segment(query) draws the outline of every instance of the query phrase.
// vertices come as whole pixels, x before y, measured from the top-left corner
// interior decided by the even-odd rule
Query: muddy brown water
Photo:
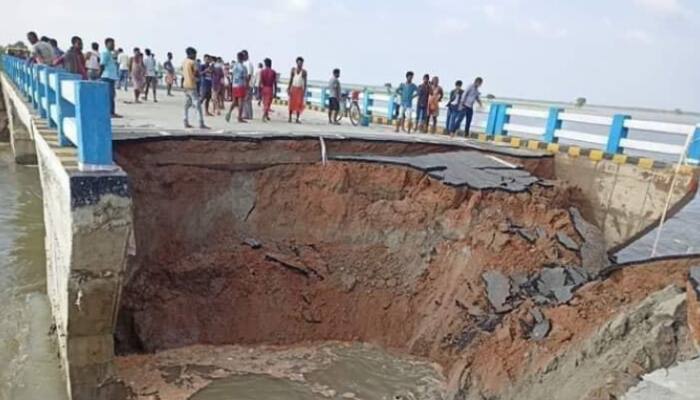
[[[318,369],[302,372],[297,379],[278,378],[262,374],[254,374],[238,375],[216,381],[191,397],[192,400],[230,400],[234,394],[236,400],[306,400],[345,399],[400,400],[429,399],[440,400],[445,398],[444,379],[431,363],[419,360],[394,356],[373,346],[358,344],[347,346],[328,344],[321,350],[327,352],[332,358],[328,365]]]
[[[0,316],[0,400],[67,399],[55,343],[49,333],[50,323],[50,308],[45,289],[45,268],[44,235],[41,192],[37,168],[16,166],[8,145],[0,145]],[[265,375],[240,375],[214,382],[194,396],[194,400],[243,399],[291,399],[306,400],[351,398],[384,399],[436,398],[425,396],[440,387],[440,375],[428,364],[395,357],[376,349],[372,350],[364,347],[352,347],[348,350],[338,352],[338,358],[329,368],[304,374],[304,381],[275,378]],[[660,254],[680,254],[700,251],[700,227],[694,223],[700,216],[700,201],[695,199],[665,227]],[[622,260],[642,259],[648,256],[653,232],[620,253]]]

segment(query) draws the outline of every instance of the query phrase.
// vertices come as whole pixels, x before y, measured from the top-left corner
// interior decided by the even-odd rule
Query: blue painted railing
[[[501,102],[491,102],[486,112],[476,109],[474,131],[482,130],[488,136],[516,135],[527,138],[532,138],[549,143],[557,143],[561,140],[578,143],[614,154],[625,154],[629,150],[666,156],[683,156],[688,162],[697,164],[700,160],[700,125],[694,125],[638,120],[622,114],[609,116],[591,115],[553,107],[547,110],[522,107]],[[109,112],[109,90],[106,83],[83,81],[78,77],[54,68],[38,65],[27,65],[25,61],[11,56],[4,56],[3,61],[6,73],[31,103],[39,116],[46,119],[51,126],[57,128],[60,145],[74,144],[77,148],[80,165],[85,169],[96,169],[112,165],[112,136]],[[395,109],[394,96],[386,92],[363,89],[359,98],[362,112],[369,117],[383,117],[390,122],[393,118]],[[325,108],[328,103],[328,92],[325,84],[310,83],[306,96],[307,102]],[[631,130],[656,134],[652,139],[641,140],[634,135],[628,135]],[[530,121],[538,119],[542,122],[527,125],[516,123],[523,116]],[[441,119],[446,115],[444,100],[441,106]],[[282,89],[279,96],[284,99],[287,95]],[[580,127],[573,131],[570,126]]]
[[[700,160],[700,125],[696,125],[640,120],[622,114],[606,116],[587,114],[574,110],[568,110],[558,107],[528,107],[500,102],[492,102],[483,109],[476,109],[473,131],[482,132],[489,136],[501,136],[516,135],[526,139],[535,139],[547,143],[559,143],[562,138],[564,143],[576,144],[614,154],[643,153],[652,157],[667,160],[675,159],[683,153],[687,162],[697,164]],[[392,122],[396,106],[393,96],[386,91],[363,89],[360,95],[360,105],[365,116],[382,117],[387,121]],[[309,82],[306,99],[308,103],[324,108],[328,106],[328,91],[323,82]],[[441,103],[440,121],[444,127],[444,117],[447,113],[445,101]],[[655,134],[652,139],[640,140],[639,132]],[[278,97],[285,99],[287,94],[281,90]],[[526,119],[528,124],[516,122]],[[636,134],[627,136],[632,129]]]
[[[29,64],[24,60],[10,56],[2,56],[2,62],[5,73],[33,107],[39,117],[46,120],[49,126],[56,129],[60,146],[75,146],[80,170],[102,170],[114,168],[112,149],[112,130],[110,116],[110,99],[109,86],[103,82],[81,80],[81,76],[68,73],[61,69],[41,65]]]

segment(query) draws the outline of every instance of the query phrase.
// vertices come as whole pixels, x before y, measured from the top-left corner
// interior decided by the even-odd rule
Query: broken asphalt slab
[[[370,162],[400,165],[417,169],[450,186],[461,187],[465,186],[475,190],[489,190],[498,189],[510,192],[521,192],[526,190],[540,180],[521,168],[490,155],[486,155],[475,151],[455,151],[449,152],[410,156],[343,155],[330,156],[330,160],[341,161]]]
[[[487,297],[494,310],[498,313],[503,313],[512,310],[513,306],[508,303],[511,288],[510,279],[499,272],[493,271],[489,271],[482,274],[482,279],[485,281]]]
[[[569,236],[565,233],[561,232],[557,232],[556,236],[559,243],[563,245],[566,249],[573,251],[578,251],[580,248],[578,244]]]
[[[593,278],[597,277],[603,269],[607,268],[609,264],[607,250],[607,246],[605,242],[604,236],[600,230],[594,225],[585,220],[577,208],[571,207],[569,211],[573,221],[575,229],[584,241],[580,248],[580,252],[583,269]]]

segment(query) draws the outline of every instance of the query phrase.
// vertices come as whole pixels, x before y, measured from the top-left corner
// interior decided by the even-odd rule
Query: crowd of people
[[[68,72],[79,75],[82,79],[91,80],[100,80],[108,84],[110,95],[110,112],[113,119],[122,117],[116,113],[115,96],[116,85],[119,80],[119,69],[116,62],[119,52],[115,50],[115,41],[111,37],[104,40],[104,48],[100,52],[98,43],[92,43],[90,52],[83,52],[83,40],[77,36],[71,37],[71,47],[65,51],[59,49],[57,40],[44,36],[40,37],[34,31],[27,33],[27,38],[31,46],[31,52],[28,58],[28,62],[62,68]]]
[[[405,82],[401,83],[395,93],[398,98],[397,118],[396,131],[403,130],[410,133],[413,129],[414,98],[415,100],[415,129],[424,133],[437,131],[437,122],[440,111],[440,103],[444,97],[444,92],[439,83],[439,79],[436,75],[431,78],[429,74],[425,74],[420,85],[413,83],[414,73],[408,70]],[[447,104],[446,131],[450,135],[454,136],[461,126],[462,122],[466,120],[464,132],[465,136],[469,134],[474,113],[474,104],[476,103],[482,106],[479,89],[483,83],[482,77],[477,77],[465,91],[462,80],[456,80],[454,89],[450,91]]]
[[[199,129],[208,129],[204,118],[223,115],[228,123],[234,115],[240,124],[253,119],[253,100],[262,108],[262,122],[270,121],[271,105],[278,92],[279,75],[272,67],[272,59],[266,58],[255,66],[246,50],[241,50],[232,62],[224,62],[223,57],[206,54],[199,60],[196,49],[189,47],[185,51],[179,84],[185,95],[183,125],[191,129],[189,114],[191,109],[195,109]],[[101,51],[99,43],[93,42],[88,51],[83,51],[83,40],[77,36],[71,37],[71,47],[64,52],[60,49],[56,40],[29,31],[27,38],[31,46],[30,62],[62,68],[87,80],[100,80],[108,84],[110,92],[110,110],[113,118],[121,117],[116,113],[115,98],[117,89],[128,91],[130,83],[133,91],[133,103],[148,101],[149,95],[156,104],[159,82],[163,79],[167,96],[173,96],[173,88],[178,86],[178,76],[171,52],[167,53],[167,59],[161,64],[157,61],[155,53],[148,49],[133,48],[131,55],[125,53],[122,48],[115,48],[115,39],[106,38]],[[395,106],[396,130],[436,133],[440,108],[445,94],[437,76],[424,75],[421,83],[417,85],[413,82],[414,72],[408,71],[405,79],[391,95]],[[480,91],[483,79],[478,77],[464,90],[462,81],[457,80],[447,99],[446,132],[454,136],[466,119],[464,132],[469,135],[475,103],[481,106]],[[305,107],[308,84],[308,74],[302,57],[298,57],[290,72],[287,86],[288,100],[288,122],[301,123],[301,116]],[[344,95],[340,83],[340,70],[336,68],[332,72],[327,88],[329,124],[337,124]],[[228,100],[230,104],[227,111],[225,105]]]
[[[267,58],[255,67],[247,50],[241,50],[232,63],[224,63],[222,57],[205,54],[202,60],[197,59],[197,50],[189,46],[185,51],[186,57],[182,65],[182,75],[181,86],[185,93],[184,126],[187,128],[191,127],[189,116],[190,109],[195,108],[200,129],[208,129],[204,121],[204,115],[211,116],[224,114],[225,121],[230,121],[237,108],[236,119],[239,123],[245,123],[253,118],[253,103],[254,99],[262,109],[262,122],[271,121],[270,115],[272,102],[277,93],[278,74],[272,67],[272,60]],[[303,59],[299,57],[295,68],[300,70],[303,77],[288,88],[290,96],[289,123],[296,114],[296,122],[300,123],[300,115],[303,110],[304,96],[307,86],[306,72],[303,68]],[[171,80],[166,75],[166,82],[170,92],[172,85]],[[227,112],[225,109],[225,101],[231,102]],[[167,67],[168,75],[173,74],[174,69]],[[169,60],[173,57],[169,53]]]

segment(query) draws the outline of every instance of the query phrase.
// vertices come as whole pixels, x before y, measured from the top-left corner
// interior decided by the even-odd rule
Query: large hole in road
[[[130,257],[124,282],[115,339],[117,354],[149,353],[192,345],[267,344],[282,345],[329,340],[367,342],[431,360],[443,365],[456,398],[539,398],[556,386],[561,392],[576,384],[580,391],[606,385],[605,377],[567,384],[548,382],[547,377],[565,382],[575,374],[561,361],[553,367],[551,361],[576,347],[589,355],[579,359],[581,370],[600,375],[590,350],[581,350],[600,333],[598,329],[624,307],[636,307],[648,295],[674,283],[681,288],[685,265],[673,265],[657,277],[657,269],[639,267],[637,274],[648,274],[654,280],[616,274],[623,291],[611,290],[610,280],[598,281],[606,250],[596,243],[596,231],[575,209],[576,190],[543,178],[553,178],[551,159],[495,159],[478,152],[415,144],[327,142],[328,162],[319,162],[321,147],[317,140],[277,140],[251,141],[203,140],[152,141],[117,144],[117,161],[130,175],[134,204],[135,254]],[[451,173],[449,166],[431,169],[423,156],[432,154],[457,160],[469,176]],[[681,344],[684,330],[679,324],[670,334]],[[518,384],[528,385],[530,393],[517,397]],[[672,361],[666,359],[645,365],[646,370]],[[472,187],[495,182],[497,187]],[[524,165],[514,173],[511,164]],[[673,347],[673,361],[680,345]]]

